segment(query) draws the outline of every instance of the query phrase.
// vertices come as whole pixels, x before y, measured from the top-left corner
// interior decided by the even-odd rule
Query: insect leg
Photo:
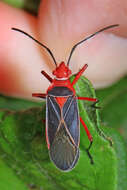
[[[32,93],[33,98],[34,97],[43,98],[45,99],[46,98],[46,94],[38,93]]]
[[[92,145],[93,141],[91,141],[89,146],[86,150],[87,153],[90,160],[91,164],[95,164],[94,163],[93,159],[89,151]]]
[[[41,71],[41,72],[52,84],[53,79],[44,71]]]
[[[93,161],[93,159],[89,151],[92,145],[93,141],[93,139],[85,123],[81,117],[80,116],[80,121],[83,126],[85,130],[87,135],[90,142],[90,144],[88,148],[86,150],[87,153],[89,158],[90,158],[91,164],[95,163]]]
[[[77,97],[78,100],[84,100],[96,102],[99,101],[95,98],[85,97]]]
[[[95,102],[90,106],[96,109],[100,109],[101,107],[100,106],[96,106],[96,105],[99,101],[99,100],[95,98],[85,97],[77,97],[78,100],[85,100],[93,102]]]
[[[80,121],[82,124],[85,130],[89,140],[91,143],[93,141],[92,137],[85,123],[81,117],[80,116]]]
[[[92,104],[91,107],[97,109],[101,109],[101,107],[100,106],[96,106],[96,104],[100,101],[98,100]]]
[[[78,80],[81,76],[88,66],[86,63],[81,70],[77,73],[73,81],[72,82],[72,86],[74,86],[74,85]]]

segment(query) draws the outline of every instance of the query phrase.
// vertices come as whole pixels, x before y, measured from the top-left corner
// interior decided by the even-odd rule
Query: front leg
[[[72,82],[72,86],[76,85],[75,84],[81,76],[88,66],[86,63],[81,70],[77,73],[73,81]]]

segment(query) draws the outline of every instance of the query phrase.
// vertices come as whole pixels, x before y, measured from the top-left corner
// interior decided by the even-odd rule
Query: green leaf
[[[127,113],[126,115],[127,109],[127,77],[125,77],[115,84],[108,88],[99,90],[97,92],[97,96],[99,99],[100,100],[102,109],[101,110],[101,116],[102,120],[106,123],[107,126],[117,129],[121,134],[124,138],[126,143],[127,143]]]
[[[118,164],[117,171],[118,174],[117,179],[117,190],[122,190],[126,189],[127,185],[127,152],[126,145],[123,139],[119,133],[115,130],[108,127],[104,127],[103,125],[103,130],[105,133],[106,134],[111,137],[114,143],[113,145],[115,149],[117,158],[117,166]]]
[[[114,137],[115,150],[114,146],[110,146],[110,141],[101,130],[106,131],[100,125],[100,120],[98,110],[93,107],[91,102],[79,100],[79,109],[81,117],[85,122],[89,130],[93,137],[93,144],[90,150],[92,156],[95,164],[91,166],[89,158],[85,150],[89,145],[88,139],[83,127],[81,126],[80,154],[80,158],[75,168],[71,171],[66,173],[61,171],[56,168],[49,158],[45,137],[45,126],[43,121],[45,118],[45,102],[42,102],[42,109],[39,104],[24,100],[19,100],[19,104],[17,107],[18,99],[14,99],[1,96],[0,99],[1,108],[0,115],[0,158],[5,165],[11,172],[13,179],[17,179],[20,181],[14,182],[20,185],[18,189],[22,188],[22,190],[32,188],[38,190],[43,189],[52,190],[56,189],[91,190],[123,190],[119,188],[122,180],[117,179],[121,175],[124,180],[126,177],[125,172],[121,171],[120,169],[122,162],[126,163],[126,159],[124,153],[125,150],[124,143],[117,134],[116,130],[113,133]],[[94,90],[90,82],[82,77],[75,86],[77,95],[79,96],[92,97],[96,98]],[[5,182],[4,189],[1,181],[0,188],[3,190],[7,188],[7,184]],[[121,147],[121,153],[118,154],[119,146]],[[10,186],[9,190],[16,189]],[[112,136],[110,131],[107,135]],[[126,170],[126,164],[123,165]],[[5,178],[8,179],[8,174]],[[117,157],[119,154],[119,160]]]
[[[25,186],[24,183],[19,179],[17,179],[19,178],[15,176],[11,168],[6,165],[2,159],[0,159],[0,188],[3,190],[13,189],[18,190],[27,190],[26,184]]]

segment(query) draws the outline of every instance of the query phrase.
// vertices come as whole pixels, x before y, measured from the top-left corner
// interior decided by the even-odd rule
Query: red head
[[[61,62],[59,66],[57,67],[56,68],[53,72],[53,76],[54,75],[58,78],[67,78],[71,75],[71,71],[68,66],[66,66],[64,62]]]

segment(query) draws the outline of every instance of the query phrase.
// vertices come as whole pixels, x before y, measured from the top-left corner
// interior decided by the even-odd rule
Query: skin
[[[72,73],[76,73],[86,62],[88,67],[84,74],[93,83],[94,87],[105,87],[112,84],[126,74],[127,70],[127,39],[126,41],[127,33],[127,0],[120,1],[118,0],[104,0],[106,1],[98,0],[87,1],[61,0],[43,0],[40,5],[38,16],[37,18],[22,10],[11,7],[4,3],[0,2],[0,27],[1,25],[0,34],[0,93],[5,95],[22,97],[27,98],[31,98],[31,93],[40,92],[44,93],[49,85],[49,81],[41,75],[41,71],[44,70],[50,75],[55,68],[55,66],[52,59],[46,51],[30,39],[22,34],[11,30],[12,26],[23,30],[30,34],[50,48],[59,64],[62,61],[67,61],[71,49],[74,44],[91,34],[106,26],[113,24],[119,24],[120,26],[101,33],[92,39],[83,44],[78,47],[72,57],[70,64],[70,68],[72,69]]]

